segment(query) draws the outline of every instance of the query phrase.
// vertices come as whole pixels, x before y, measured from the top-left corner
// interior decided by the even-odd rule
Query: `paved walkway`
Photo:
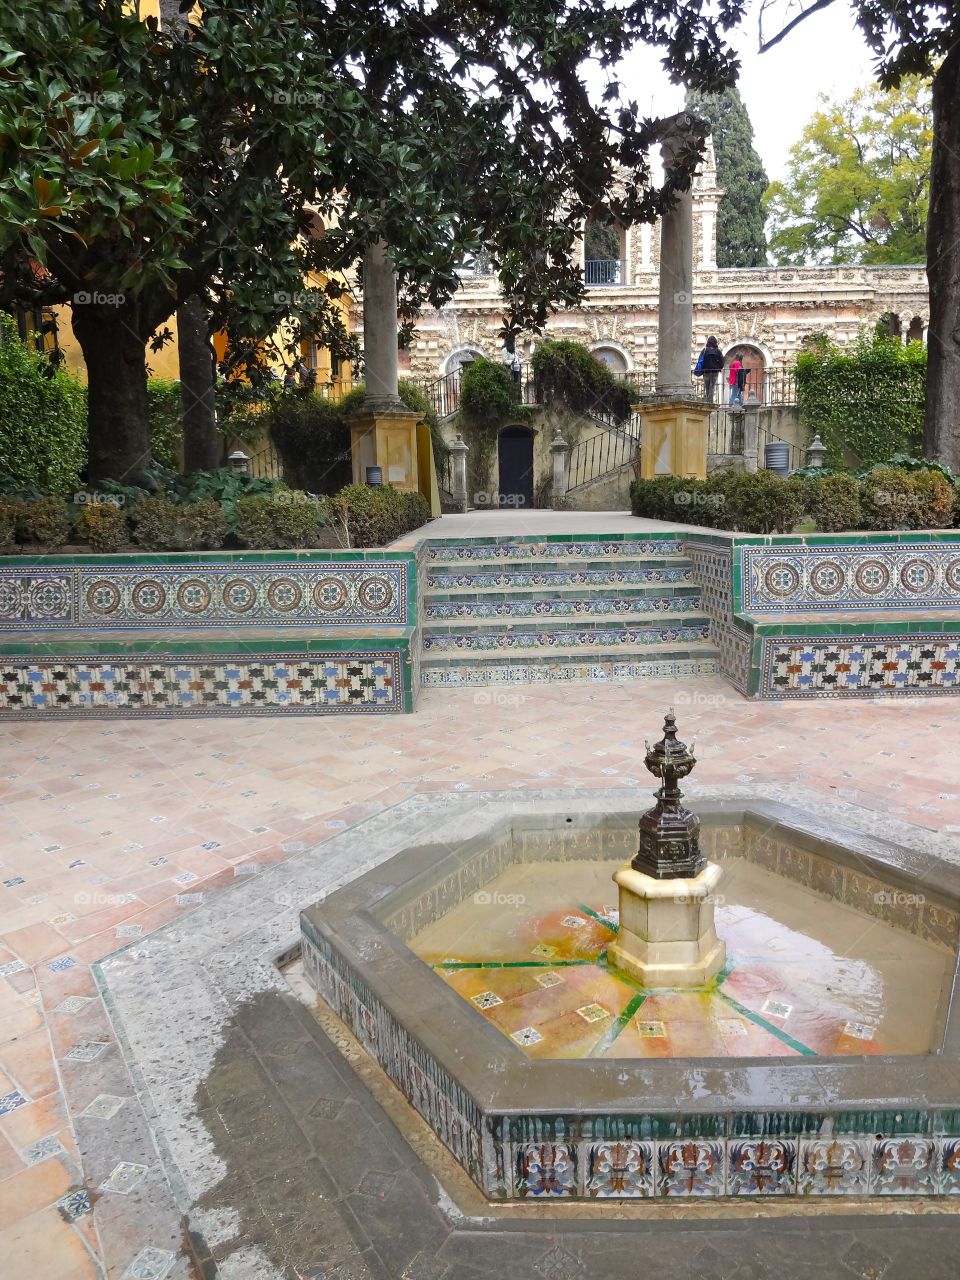
[[[528,510],[477,510],[464,514],[445,515],[410,533],[391,545],[392,550],[408,549],[424,539],[516,536],[523,537],[582,534],[653,533],[694,531],[705,532],[703,527],[634,517],[629,511],[617,512],[556,511],[534,509]]]
[[[201,893],[207,903],[248,868],[282,859],[418,790],[633,786],[653,790],[641,764],[644,738],[657,737],[665,707],[675,705],[683,737],[697,740],[698,783],[792,782],[937,831],[960,835],[960,752],[953,704],[926,699],[786,704],[748,702],[718,680],[669,684],[425,691],[418,716],[376,719],[182,720],[0,725],[0,800],[4,804],[0,920],[0,1271],[14,1279],[192,1275],[184,1256],[168,1271],[126,1270],[155,1237],[157,1215],[178,1219],[144,1120],[129,1131],[152,1180],[123,1195],[123,1170],[106,1186],[130,1148],[115,1140],[107,1097],[121,1100],[130,1126],[139,1107],[89,967],[94,961],[190,910]],[[658,1275],[767,1276],[767,1270],[712,1269],[705,1256],[691,1271],[663,1270],[664,1240],[654,1250]],[[104,1169],[82,1167],[76,1138],[102,1125]],[[896,1251],[889,1241],[880,1249],[887,1262],[817,1273],[880,1280]],[[771,1261],[776,1236],[746,1244],[739,1225],[741,1257]],[[641,1251],[634,1234],[618,1234],[615,1246],[634,1268]],[[466,1255],[461,1269],[440,1273],[454,1280],[478,1274]],[[257,1280],[254,1270],[232,1273],[237,1280]],[[920,1268],[923,1278],[956,1273]],[[889,1219],[884,1238],[898,1235]]]

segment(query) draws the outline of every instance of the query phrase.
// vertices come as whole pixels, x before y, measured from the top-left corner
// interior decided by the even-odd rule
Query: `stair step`
[[[622,602],[637,601],[637,607],[649,604],[652,608],[658,608],[657,601],[692,601],[700,598],[701,590],[696,583],[649,583],[637,584],[607,583],[586,587],[580,584],[565,584],[561,586],[547,587],[541,584],[530,584],[514,588],[454,588],[444,591],[431,589],[424,592],[424,601],[427,606],[454,604],[481,604],[493,608],[502,603],[532,604],[538,601],[592,604],[624,607]],[[692,607],[685,603],[680,608]]]
[[[458,653],[439,657],[425,655],[420,666],[421,686],[447,687],[559,682],[643,681],[653,679],[691,679],[717,674],[720,670],[720,652],[710,643],[689,643],[684,645],[666,644],[639,649],[555,650],[541,653],[489,652],[482,655]]]
[[[451,652],[496,652],[505,655],[518,652],[565,650],[587,651],[625,647],[646,648],[651,645],[696,643],[708,640],[709,626],[707,620],[686,619],[674,625],[648,624],[627,625],[622,627],[592,627],[586,626],[563,628],[521,624],[511,628],[456,628],[427,630],[422,639],[422,652],[424,657]]]
[[[638,558],[616,560],[593,560],[575,564],[550,561],[535,564],[525,561],[432,564],[427,569],[426,584],[428,589],[455,589],[459,587],[481,588],[552,587],[568,585],[606,585],[617,582],[639,585],[654,583],[695,581],[693,567],[689,560],[681,556]]]
[[[621,628],[638,624],[706,624],[708,620],[702,611],[699,596],[678,600],[664,599],[658,605],[642,600],[587,602],[572,600],[547,601],[537,598],[509,601],[491,605],[481,601],[449,602],[444,605],[427,604],[423,634],[428,635],[459,629],[474,630],[484,628],[533,628],[538,630],[557,623],[565,626]],[[588,606],[598,603],[612,607],[591,610]]]
[[[473,539],[467,543],[427,542],[425,550],[425,563],[431,568],[438,564],[474,564],[480,562],[498,563],[507,560],[538,562],[550,560],[564,562],[601,558],[660,557],[679,556],[682,550],[680,541],[675,538],[614,536],[585,540],[540,539],[536,538]]]

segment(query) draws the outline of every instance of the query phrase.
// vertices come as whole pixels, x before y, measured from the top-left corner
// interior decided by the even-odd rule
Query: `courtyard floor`
[[[4,809],[0,902],[0,1270],[12,1280],[106,1276],[136,1280],[213,1273],[196,1267],[145,1116],[90,968],[97,960],[205,904],[255,870],[316,847],[344,828],[418,792],[477,789],[653,787],[642,766],[644,739],[658,738],[664,710],[675,707],[682,738],[695,741],[700,764],[689,792],[695,803],[697,785],[751,782],[799,786],[937,832],[960,836],[960,758],[956,710],[949,700],[918,698],[778,704],[748,702],[719,680],[423,692],[415,717],[79,722],[0,724],[0,785]],[[783,1230],[802,1229],[802,1220],[771,1219],[759,1204],[756,1219],[727,1221],[717,1207],[718,1232],[705,1236],[704,1205],[690,1212],[691,1232],[699,1232],[695,1263],[641,1222],[595,1221],[590,1230],[612,1230],[609,1258],[645,1257],[662,1276],[792,1276],[807,1246],[787,1245]],[[929,1265],[918,1254],[917,1218],[836,1218],[838,1240],[818,1262],[816,1274],[878,1280],[908,1265],[923,1279],[955,1276],[958,1232],[943,1202],[923,1206]],[[460,1280],[479,1275],[468,1252],[432,1262],[434,1244],[425,1238],[419,1267],[371,1263],[370,1227],[349,1216],[355,1244],[341,1257],[289,1275]],[[563,1235],[566,1227],[544,1220],[537,1249],[512,1241],[525,1263],[487,1274],[567,1277],[614,1274]],[[237,1280],[271,1277],[251,1255],[220,1272]],[[94,1128],[101,1135],[97,1169],[84,1164]],[[375,1214],[404,1213],[373,1196]],[[351,1086],[371,1109],[378,1105],[361,1083]]]

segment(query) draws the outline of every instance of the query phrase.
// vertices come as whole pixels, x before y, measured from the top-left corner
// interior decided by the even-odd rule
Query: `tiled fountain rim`
[[[112,953],[92,966],[172,1189],[183,1212],[221,1181],[226,1171],[198,1112],[198,1093],[224,1043],[228,1026],[246,1004],[265,993],[287,998],[289,990],[277,964],[296,954],[300,946],[300,907],[328,895],[411,845],[440,837],[452,840],[472,835],[477,814],[496,804],[545,811],[571,802],[571,793],[557,790],[419,793],[213,896],[184,917]],[[860,831],[867,843],[895,842],[936,863],[944,873],[960,874],[960,852],[954,839],[826,797],[804,786],[738,786],[690,788],[697,803],[727,801],[733,808],[748,799],[803,807],[804,813]],[[944,1059],[926,1058],[924,1071],[913,1070],[902,1083],[907,1100],[922,1091],[933,1108],[960,1106],[960,1075],[947,1071]],[[580,811],[598,816],[644,802],[638,789],[616,788],[581,793],[575,798]],[[816,1079],[808,1102],[816,1106],[821,1089]],[[937,1067],[934,1083],[927,1064]]]
[[[929,1108],[960,1106],[960,1082],[955,1063],[960,1011],[949,1017],[944,1055],[789,1058],[707,1058],[677,1062],[668,1059],[532,1061],[456,994],[375,917],[372,910],[409,878],[423,873],[440,852],[454,851],[439,837],[380,866],[332,900],[304,913],[304,933],[333,945],[351,971],[440,1068],[468,1094],[483,1113],[500,1115],[702,1113],[790,1110],[838,1112],[914,1105],[919,1090],[927,1096]],[[833,824],[825,824],[783,803],[717,797],[712,804],[705,796],[696,802],[699,813],[728,815],[732,825],[751,815],[792,834],[797,830],[811,846],[830,854],[839,834],[865,866],[891,880],[914,885],[938,866],[918,849],[905,849],[854,833],[848,838]],[[599,814],[574,796],[518,813],[513,805],[488,804],[481,814],[483,833],[473,832],[464,845],[479,847],[519,817],[578,815],[635,824],[641,807]],[[954,906],[960,899],[960,875],[951,867],[936,895]],[[458,1046],[470,1044],[469,1061]]]

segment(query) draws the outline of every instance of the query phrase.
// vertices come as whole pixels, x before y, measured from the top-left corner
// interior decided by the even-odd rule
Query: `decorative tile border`
[[[404,711],[403,649],[376,651],[291,654],[196,655],[177,657],[131,654],[118,659],[98,656],[35,660],[0,658],[0,718],[119,715],[156,716],[235,713],[380,713]]]
[[[247,559],[174,563],[148,558],[121,565],[106,557],[99,563],[50,568],[41,564],[0,568],[0,630],[52,629],[117,630],[171,626],[182,628],[292,627],[313,624],[325,626],[403,626],[409,621],[408,586],[414,566],[405,560],[251,562]]]
[[[910,608],[953,609],[960,607],[960,544],[937,542],[898,544],[870,540],[868,535],[861,544],[744,546],[735,549],[742,558],[742,608],[748,612],[796,612],[814,609],[830,611],[863,608],[879,611]]]
[[[690,583],[694,578],[691,567],[621,567],[613,563],[609,569],[504,569],[496,571],[475,571],[468,567],[461,572],[428,571],[427,587],[438,590],[451,590],[459,588],[479,589],[497,587],[508,589],[515,587],[540,586],[547,590],[568,586],[601,587],[613,584],[642,586],[646,585]]]
[[[710,639],[720,652],[719,670],[742,692],[746,692],[749,686],[751,646],[750,636],[735,624],[733,605],[733,552],[729,546],[719,546],[688,538],[684,544],[684,552],[692,562],[695,579],[700,586],[703,609],[710,619]]]
[[[960,638],[937,633],[921,635],[907,633],[900,635],[761,637],[759,696],[771,698],[863,696],[904,693],[949,694],[960,690]]]
[[[680,553],[677,538],[640,537],[623,539],[607,538],[599,534],[595,539],[583,541],[543,538],[526,541],[522,539],[495,541],[476,539],[463,543],[446,543],[439,541],[426,541],[427,559],[432,562],[487,562],[501,560],[558,560],[622,556],[635,557],[647,555],[675,556]]]
[[[492,649],[535,649],[539,650],[654,645],[678,642],[698,642],[707,639],[709,630],[706,624],[669,627],[656,627],[648,625],[616,628],[596,628],[589,630],[565,629],[539,632],[532,629],[511,628],[503,631],[486,630],[452,633],[433,632],[423,635],[423,649],[425,653],[447,652],[452,650],[468,652]]]
[[[614,617],[626,613],[701,613],[701,601],[698,595],[668,596],[652,596],[641,594],[595,598],[520,596],[494,600],[477,599],[427,600],[425,607],[425,621],[448,621],[461,619],[568,618]]]

